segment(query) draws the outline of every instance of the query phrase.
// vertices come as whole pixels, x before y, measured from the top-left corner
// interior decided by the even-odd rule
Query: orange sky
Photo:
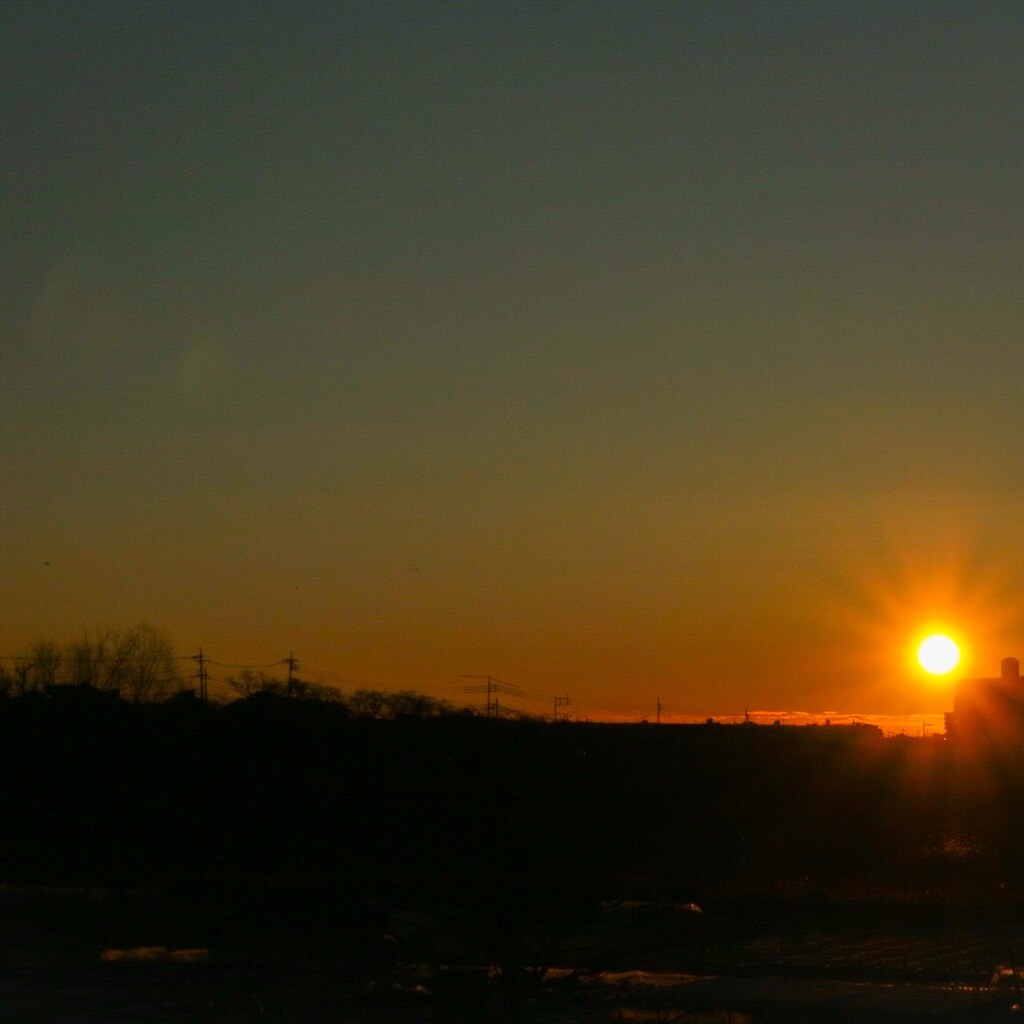
[[[537,694],[648,715],[657,700],[684,714],[741,714],[746,706],[893,715],[949,708],[950,684],[927,683],[907,657],[922,629],[940,622],[963,640],[965,674],[994,674],[1003,655],[1024,653],[1020,616],[1022,457],[1019,134],[1024,14],[1018,5],[679,2],[519,4],[308,2],[186,5],[39,1],[0,9],[0,28],[9,48],[0,222],[0,468],[2,472],[0,656],[15,655],[34,639],[147,620],[168,628],[184,656],[201,648],[222,665],[278,662],[293,650],[307,676],[341,684],[458,693],[460,673],[488,673]]]

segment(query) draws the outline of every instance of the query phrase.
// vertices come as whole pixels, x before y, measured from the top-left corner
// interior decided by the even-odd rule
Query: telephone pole
[[[464,688],[465,692],[486,693],[485,715],[489,718],[499,717],[500,707],[497,698],[498,693],[508,694],[517,697],[523,697],[523,692],[520,688],[505,683],[489,675],[474,675],[460,674],[459,678],[484,680],[483,685],[468,686]]]
[[[289,657],[282,662],[288,666],[287,689],[287,696],[291,698],[294,694],[294,674],[298,666],[297,660],[294,657],[293,652],[289,652]]]
[[[203,651],[201,648],[198,654],[192,657],[198,664],[198,695],[200,699],[204,701],[208,699],[208,681],[206,665]]]

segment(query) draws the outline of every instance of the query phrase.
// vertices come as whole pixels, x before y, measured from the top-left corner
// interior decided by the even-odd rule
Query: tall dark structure
[[[1019,659],[1008,657],[1002,660],[1000,676],[959,680],[956,687],[952,712],[946,715],[947,738],[965,750],[1024,745],[1024,681],[1021,677]]]

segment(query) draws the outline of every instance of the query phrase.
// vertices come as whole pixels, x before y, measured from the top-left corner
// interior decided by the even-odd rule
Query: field
[[[2,891],[3,964],[0,1021],[220,1022],[251,1021],[309,1022],[529,1020],[580,1024],[613,1020],[692,1021],[874,1021],[984,1019],[1006,1013],[1019,1000],[1013,969],[1022,934],[1018,914],[1007,907],[939,904],[929,900],[854,900],[810,894],[738,899],[707,906],[612,901],[596,907],[561,944],[561,961],[524,974],[513,992],[493,967],[450,959],[461,940],[451,919],[388,907],[388,935],[354,950],[352,921],[340,921],[337,934],[307,935],[248,917],[237,906],[157,892],[8,887]],[[214,917],[222,940],[209,947],[186,941],[209,938]],[[256,928],[239,931],[231,919]]]

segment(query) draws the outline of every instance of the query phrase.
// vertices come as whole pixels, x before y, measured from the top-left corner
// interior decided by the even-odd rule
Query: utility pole
[[[294,674],[297,668],[298,664],[291,651],[288,658],[282,662],[288,666],[287,691],[288,697],[292,697],[294,693]]]
[[[656,723],[660,725],[661,717],[662,704],[659,697],[656,704]]]
[[[569,716],[568,712],[561,710],[569,706],[570,700],[568,696],[560,697],[556,696],[552,699],[554,700],[553,721],[567,720]]]
[[[499,717],[500,709],[496,694],[503,693],[518,697],[523,697],[523,691],[519,688],[505,683],[489,675],[474,675],[460,674],[460,678],[484,680],[484,685],[466,686],[464,692],[486,693],[485,715],[489,718]]]
[[[206,662],[202,649],[200,649],[198,654],[192,657],[198,664],[198,694],[200,699],[204,701],[208,699],[208,684]]]

